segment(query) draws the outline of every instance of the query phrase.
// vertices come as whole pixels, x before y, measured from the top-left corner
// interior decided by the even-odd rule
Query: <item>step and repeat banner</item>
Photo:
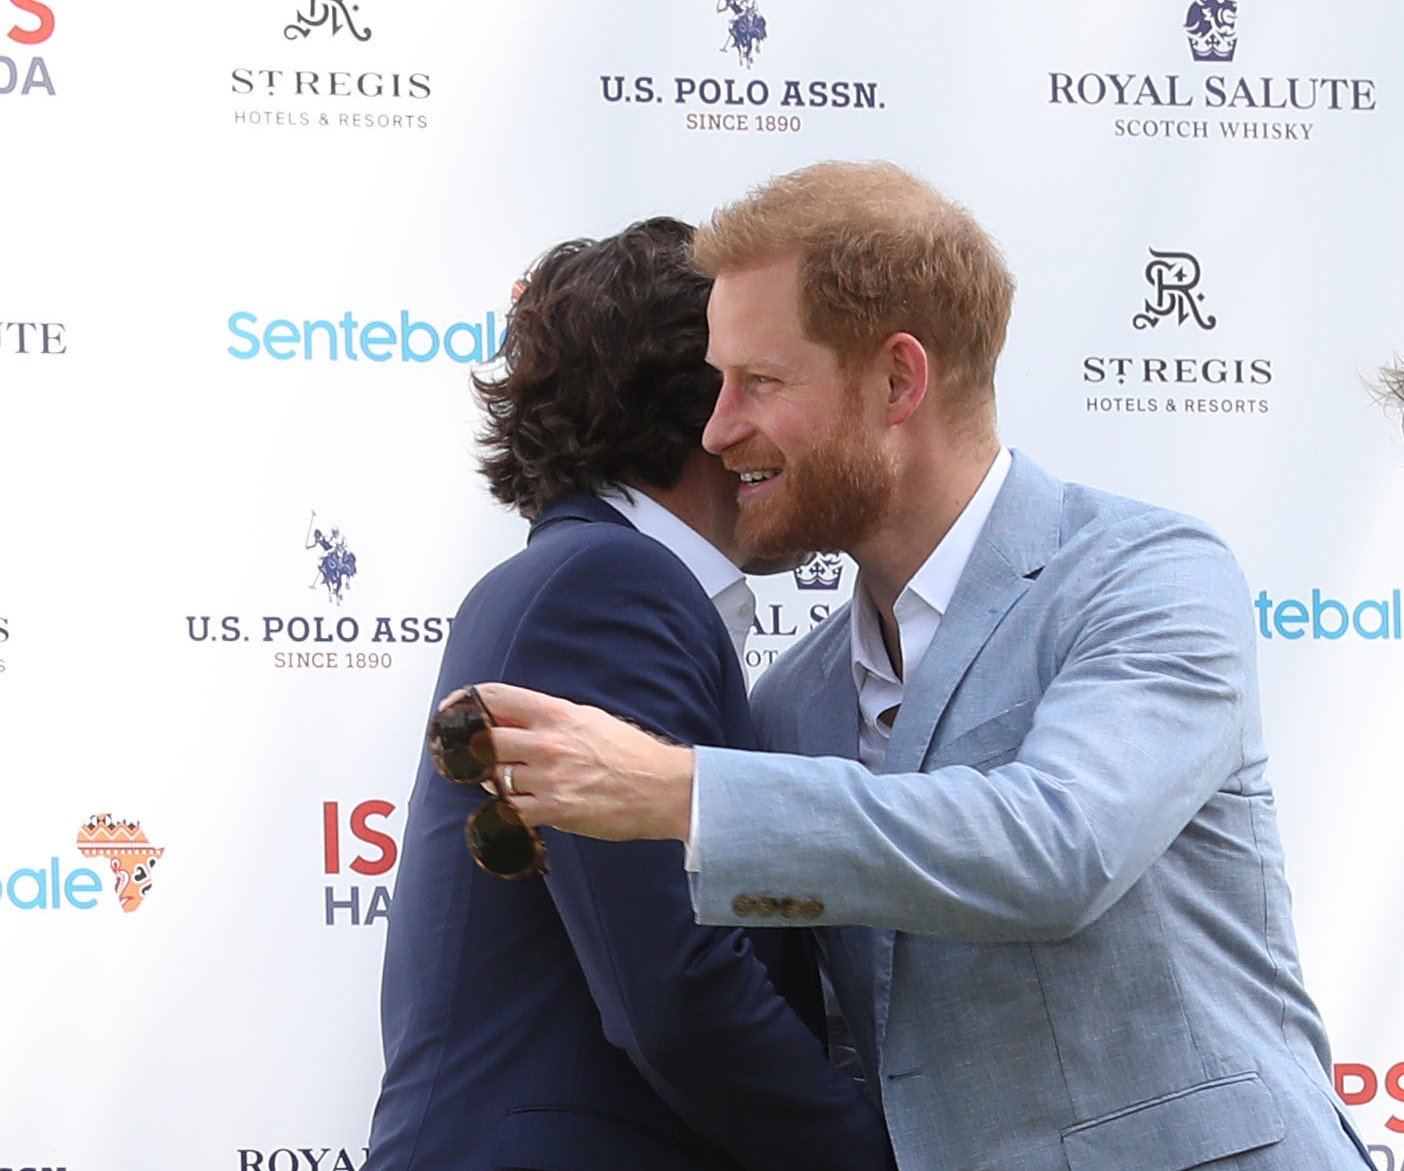
[[[471,371],[500,348],[512,282],[551,244],[663,212],[695,220],[768,175],[824,158],[888,158],[919,172],[975,212],[1002,244],[1021,285],[998,381],[1003,436],[1058,474],[1205,516],[1239,552],[1252,588],[1273,765],[1306,974],[1332,1032],[1337,1080],[1381,1171],[1404,1169],[1404,1010],[1397,908],[1404,891],[1398,714],[1404,699],[1404,433],[1369,383],[1403,345],[1404,9],[1395,1],[986,0],[524,0],[436,4],[388,0],[253,0],[192,11],[188,5],[0,0],[0,718],[0,1167],[104,1171],[356,1171],[380,1075],[377,981],[407,799],[449,618],[479,575],[522,545],[525,525],[489,500],[476,471]],[[761,605],[746,659],[753,677],[849,594],[853,566],[837,558],[755,584]]]

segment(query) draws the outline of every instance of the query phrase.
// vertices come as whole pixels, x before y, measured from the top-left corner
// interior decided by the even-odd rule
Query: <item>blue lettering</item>
[[[313,360],[313,348],[312,343],[313,335],[319,331],[325,331],[329,342],[328,355],[331,361],[338,361],[338,351],[335,325],[329,321],[321,320],[304,322],[303,340],[304,344],[303,352],[305,360]]]
[[[97,900],[88,896],[100,893],[102,884],[99,874],[85,867],[72,870],[66,877],[62,875],[60,859],[54,856],[49,859],[48,869],[25,867],[18,868],[6,877],[0,877],[0,903],[7,897],[16,910],[60,909],[64,902],[78,909],[86,910],[95,907]]]
[[[1350,627],[1350,616],[1344,605],[1332,599],[1323,599],[1320,589],[1312,589],[1312,638],[1340,639]],[[1328,613],[1335,614],[1337,621],[1333,629],[1327,629],[1321,619]]]
[[[86,868],[81,868],[71,872],[67,877],[64,884],[64,895],[68,902],[77,909],[92,909],[98,901],[93,897],[85,897],[99,894],[102,889],[102,882],[95,872]]]
[[[443,342],[445,351],[453,360],[461,363],[480,362],[485,360],[483,349],[483,333],[480,325],[458,322],[448,328],[445,332]],[[462,354],[453,348],[452,341],[455,335],[461,332],[469,333],[473,340],[473,348],[468,354]]]
[[[1394,589],[1388,597],[1366,599],[1353,605],[1326,595],[1318,588],[1312,588],[1309,602],[1291,598],[1276,602],[1266,590],[1260,590],[1253,601],[1258,635],[1270,640],[1275,634],[1292,641],[1309,636],[1315,640],[1336,641],[1350,634],[1365,640],[1404,640],[1404,589]]]
[[[401,311],[401,353],[403,361],[429,362],[437,355],[440,344],[438,333],[432,326],[421,322],[411,322],[408,311]],[[430,347],[427,353],[417,352],[411,343],[411,336],[417,332],[426,333],[430,339]]]
[[[388,352],[375,352],[373,347],[392,347],[397,339],[394,330],[388,323],[380,321],[371,321],[363,327],[360,337],[362,353],[373,362],[381,362],[389,360],[391,356]]]
[[[1288,640],[1295,640],[1304,637],[1305,632],[1299,627],[1307,621],[1309,616],[1306,606],[1299,600],[1286,600],[1278,605],[1274,613],[1274,622],[1277,633]],[[1289,630],[1288,623],[1295,625]]]
[[[268,324],[264,331],[263,338],[264,348],[270,356],[278,360],[288,360],[296,356],[293,350],[280,351],[274,346],[295,345],[300,339],[300,333],[292,322],[284,319],[276,319]]]
[[[230,331],[247,342],[250,347],[246,352],[241,352],[233,346],[228,347],[228,352],[237,359],[248,359],[254,357],[259,353],[260,345],[258,337],[239,328],[239,322],[255,323],[257,319],[255,315],[250,313],[241,311],[233,314],[229,319],[228,324]]]

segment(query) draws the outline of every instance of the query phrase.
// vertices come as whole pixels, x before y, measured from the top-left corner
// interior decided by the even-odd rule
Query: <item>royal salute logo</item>
[[[717,13],[728,13],[728,35],[721,51],[735,50],[740,64],[749,69],[753,66],[755,56],[767,35],[766,19],[758,12],[756,0],[717,0]]]
[[[1375,79],[1348,75],[1274,75],[1259,57],[1249,73],[1218,72],[1214,67],[1233,64],[1240,55],[1238,4],[1233,0],[1197,0],[1186,9],[1174,6],[1194,66],[1187,76],[1171,65],[1168,72],[1157,72],[1158,61],[1130,62],[1131,68],[1106,71],[1074,68],[1049,72],[1048,104],[1064,109],[1109,108],[1116,112],[1109,129],[1117,138],[1310,143],[1323,127],[1319,119],[1370,113],[1379,108]],[[1261,8],[1258,20],[1291,20],[1280,6]]]
[[[342,0],[305,0],[291,21],[281,25],[281,50],[270,45],[266,62],[238,65],[229,70],[230,92],[234,98],[233,120],[237,126],[262,128],[369,130],[411,132],[429,127],[426,105],[433,92],[429,72],[366,59],[373,31],[360,5]]]
[[[148,839],[139,822],[115,820],[109,812],[92,815],[79,829],[76,842],[79,852],[86,858],[105,858],[114,876],[113,890],[123,912],[132,913],[139,909],[152,888],[155,867],[166,851],[163,847],[156,847]]]
[[[796,587],[801,590],[833,590],[839,587],[843,570],[843,562],[840,554],[829,552],[813,553],[799,566],[793,571]]]
[[[38,0],[8,0],[10,12],[0,9],[0,30],[6,27],[6,15],[13,15],[13,20],[0,42],[0,90],[0,97],[13,96],[23,97],[37,92],[55,96],[56,90],[49,67],[44,57],[26,51],[46,43],[54,33],[56,22],[53,7]]]
[[[288,40],[306,39],[314,30],[326,30],[329,36],[336,36],[346,31],[358,41],[368,41],[372,35],[370,28],[358,24],[359,5],[348,3],[344,0],[309,0],[305,11],[299,11],[295,20],[284,28],[283,33]]]
[[[1237,44],[1237,0],[1205,0],[1190,5],[1184,25],[1194,60],[1202,62],[1233,61]]]
[[[689,132],[777,135],[798,133],[821,120],[827,125],[859,116],[870,117],[887,108],[878,80],[835,77],[758,77],[757,63],[762,45],[772,32],[768,18],[759,11],[758,0],[714,0],[714,13],[725,17],[727,31],[720,49],[728,58],[735,53],[734,76],[715,76],[708,65],[705,73],[675,73],[668,78],[655,71],[599,75],[599,94],[608,107],[631,110],[630,118],[670,117],[681,111],[681,128]],[[689,31],[702,17],[701,0],[690,0],[696,7],[657,7],[655,20]],[[792,18],[787,26],[813,18],[797,6],[798,0],[766,0],[767,10],[789,6]],[[715,25],[707,36],[715,38]]]
[[[1145,277],[1152,287],[1153,295],[1145,300],[1142,310],[1131,319],[1136,330],[1154,328],[1163,321],[1173,317],[1178,326],[1192,320],[1202,330],[1214,330],[1218,319],[1201,311],[1205,295],[1196,290],[1202,276],[1199,261],[1190,253],[1150,249],[1151,260],[1145,270]]]
[[[237,1150],[238,1162],[234,1171],[360,1171],[369,1155],[369,1147],[304,1147],[286,1146],[273,1148],[241,1148]]]
[[[11,354],[19,356],[52,356],[66,354],[68,349],[65,334],[65,325],[61,322],[21,321],[0,321],[0,354]]]
[[[1178,336],[1185,348],[1179,353],[1146,353],[1129,344],[1123,352],[1088,355],[1082,361],[1081,383],[1092,392],[1084,397],[1085,412],[1094,414],[1183,415],[1219,418],[1267,415],[1271,405],[1264,389],[1272,384],[1274,375],[1272,358],[1262,355],[1205,354],[1192,337],[1216,331],[1220,317],[1209,310],[1201,284],[1204,269],[1197,255],[1184,249],[1150,248],[1142,274],[1151,291],[1127,321],[1136,335]]]
[[[408,615],[371,615],[341,612],[350,609],[351,587],[362,566],[341,524],[325,524],[312,509],[304,531],[285,534],[284,549],[297,550],[312,563],[310,581],[305,575],[309,564],[304,560],[299,574],[302,592],[290,606],[253,616],[246,614],[185,614],[185,636],[190,643],[226,649],[250,644],[272,650],[271,663],[276,670],[319,671],[379,671],[391,669],[404,648],[442,643],[449,631],[452,617]]]

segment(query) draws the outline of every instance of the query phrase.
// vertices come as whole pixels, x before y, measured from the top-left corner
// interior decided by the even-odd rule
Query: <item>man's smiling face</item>
[[[727,468],[739,476],[737,541],[747,553],[769,559],[820,549],[851,551],[880,519],[895,486],[895,473],[864,400],[869,391],[859,375],[847,374],[830,348],[805,336],[800,319],[796,258],[717,274],[709,303],[709,362],[723,374],[723,387],[703,437],[704,448],[722,457]]]

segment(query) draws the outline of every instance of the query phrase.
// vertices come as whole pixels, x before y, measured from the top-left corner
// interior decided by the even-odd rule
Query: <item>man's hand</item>
[[[526,821],[606,840],[687,839],[690,826],[693,750],[663,741],[600,710],[506,684],[485,682],[476,689],[498,726],[491,732],[497,763],[495,774],[501,781],[507,765],[512,765],[512,802]]]

